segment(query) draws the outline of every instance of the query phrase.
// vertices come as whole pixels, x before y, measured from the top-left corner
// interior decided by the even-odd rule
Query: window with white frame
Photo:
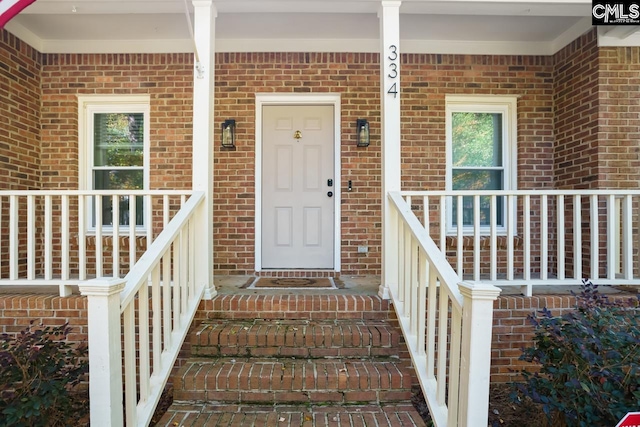
[[[447,155],[446,189],[456,191],[508,190],[516,188],[517,124],[517,98],[509,96],[446,96],[446,129]],[[447,224],[449,232],[457,231],[458,209],[462,208],[462,226],[469,231],[472,230],[476,213],[473,196],[464,196],[460,208],[456,196],[449,201]],[[487,230],[490,226],[491,208],[491,200],[489,196],[483,196],[479,198],[480,205],[478,213],[480,227]],[[505,232],[507,227],[506,202],[504,197],[497,197],[496,202],[496,226],[499,232]]]
[[[140,190],[148,188],[149,176],[149,123],[150,109],[148,96],[79,96],[80,156],[81,189],[92,190]],[[102,226],[109,228],[117,221],[122,226],[129,226],[134,220],[136,227],[144,227],[144,205],[143,198],[139,196],[135,198],[135,218],[131,218],[130,196],[119,196],[118,219],[114,218],[113,197],[105,196],[101,200]],[[88,223],[91,229],[96,226],[96,206],[95,199],[88,212]]]

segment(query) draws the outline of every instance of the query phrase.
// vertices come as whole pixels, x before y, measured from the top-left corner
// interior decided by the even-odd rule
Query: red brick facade
[[[637,139],[640,134],[637,94],[640,48],[598,48],[594,30],[577,39],[553,56],[402,55],[402,187],[407,190],[444,189],[445,173],[445,95],[452,94],[518,95],[518,188],[635,187],[640,179]],[[342,274],[380,274],[380,116],[379,69],[378,54],[316,53],[217,53],[214,130],[227,118],[237,120],[237,150],[227,152],[219,147],[218,132],[214,136],[215,271],[222,274],[244,274],[254,272],[255,208],[255,93],[337,93],[341,94],[342,252]],[[192,85],[192,57],[187,54],[123,54],[119,55],[39,54],[3,30],[0,45],[0,99],[2,127],[10,130],[0,136],[0,184],[5,188],[75,189],[78,185],[78,95],[99,94],[149,94],[151,99],[151,138],[150,161],[152,189],[189,189],[191,177]],[[355,119],[366,118],[371,122],[372,146],[362,149],[355,146]],[[369,246],[368,254],[357,254],[359,244]],[[348,180],[353,182],[353,192],[345,191]]]

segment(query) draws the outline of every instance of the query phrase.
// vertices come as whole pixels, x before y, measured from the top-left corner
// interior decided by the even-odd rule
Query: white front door
[[[334,211],[335,207],[334,164],[334,105],[264,105],[262,114],[262,267],[266,269],[334,269]]]

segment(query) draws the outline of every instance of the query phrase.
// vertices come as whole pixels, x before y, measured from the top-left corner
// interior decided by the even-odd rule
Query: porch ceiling
[[[430,53],[527,54],[552,54],[591,27],[591,0],[465,0],[403,0],[401,8],[401,42],[403,52]],[[38,0],[11,21],[5,28],[44,53],[188,52],[192,50],[183,0]],[[216,51],[338,51],[377,52],[379,48],[379,34],[377,14],[380,0],[220,0],[214,2],[219,13],[216,22]],[[610,29],[609,38],[615,42],[634,43],[640,39],[635,33],[636,26]],[[187,0],[188,6],[192,11],[191,0]]]

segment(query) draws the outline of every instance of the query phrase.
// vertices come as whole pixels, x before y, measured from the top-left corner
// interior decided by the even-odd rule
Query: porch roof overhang
[[[400,9],[400,32],[402,51],[408,53],[507,54],[551,55],[591,28],[591,0],[404,0]],[[6,29],[43,53],[147,53],[190,52],[193,48],[186,16],[184,0],[139,0],[127,1],[105,0],[38,0],[7,24]],[[378,14],[381,1],[375,0],[220,0],[214,2],[218,15],[216,22],[216,52],[276,51],[355,52],[378,52],[380,40]],[[601,32],[602,44],[640,45],[640,34],[636,34],[637,27],[609,27]],[[191,0],[186,1],[189,12],[194,13]]]

